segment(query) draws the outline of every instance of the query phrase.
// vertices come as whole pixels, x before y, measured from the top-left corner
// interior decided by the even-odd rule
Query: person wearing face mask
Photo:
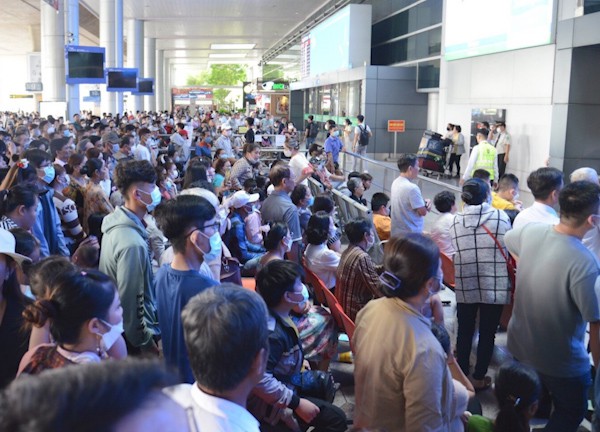
[[[499,177],[503,176],[506,170],[506,167],[509,161],[509,154],[512,147],[511,135],[506,131],[506,123],[499,121],[501,122],[496,122],[496,127],[491,141],[494,145],[497,151],[497,160],[499,173]]]
[[[336,124],[330,124],[328,131],[329,135],[324,144],[324,150],[326,154],[327,160],[326,167],[331,173],[335,173],[339,166],[339,153],[345,151],[345,148],[341,139],[340,138],[340,132]]]
[[[70,183],[70,178],[63,166],[55,164],[55,179],[49,184],[54,190],[53,200],[61,220],[61,226],[65,240],[65,242],[71,251],[75,251],[75,245],[84,239],[84,232],[79,220],[77,208],[74,201],[63,195],[63,191]]]
[[[308,178],[315,172],[305,155],[299,151],[300,143],[292,138],[285,140],[284,147],[284,155],[291,158],[289,162],[289,168],[294,174],[297,184],[302,184],[308,187]]]
[[[49,295],[38,299],[32,304],[26,307],[23,316],[26,322],[37,327],[42,327],[50,320],[50,333],[55,343],[39,345],[26,353],[19,366],[19,374],[39,374],[45,370],[59,368],[74,364],[96,363],[109,358],[107,352],[118,341],[122,338],[123,326],[123,311],[115,284],[110,278],[101,272],[92,270],[86,271],[74,270],[60,275],[55,279]]]
[[[116,184],[124,199],[125,204],[116,208],[114,212],[104,218],[102,225],[102,243],[99,268],[116,281],[123,306],[125,339],[128,343],[129,352],[138,354],[145,353],[160,354],[155,340],[160,336],[154,298],[154,280],[148,245],[148,235],[143,221],[146,214],[152,211],[161,201],[160,189],[155,185],[156,173],[151,163],[147,161],[130,161],[116,165]]]
[[[457,361],[464,373],[469,376],[471,372],[469,361],[477,316],[479,311],[479,339],[477,351],[477,360],[471,380],[476,390],[489,388],[492,380],[486,376],[493,352],[495,336],[504,305],[510,303],[510,285],[505,257],[504,236],[511,226],[510,221],[506,213],[490,206],[491,196],[489,185],[480,179],[469,179],[463,186],[461,197],[465,204],[462,212],[457,213],[450,229],[452,245],[456,252],[454,258],[458,324],[457,347]]]
[[[212,286],[219,285],[219,282],[200,273],[200,268],[206,257],[211,251],[211,237],[220,230],[214,206],[206,199],[195,195],[181,195],[158,206],[155,213],[158,226],[171,243],[173,248],[173,261],[160,267],[156,275],[156,298],[158,318],[161,324],[163,353],[168,365],[176,367],[183,382],[194,383],[194,378],[185,345],[181,315],[182,311],[190,299],[197,294]]]
[[[251,277],[255,275],[259,260],[265,252],[264,247],[249,242],[245,230],[245,220],[252,211],[252,203],[259,201],[259,193],[249,194],[243,190],[235,193],[228,202],[231,209],[229,217],[231,222],[231,228],[228,234],[226,243],[231,252],[232,256],[238,259],[243,266],[242,271],[242,275]]]
[[[255,187],[249,191],[250,195],[258,194],[259,198],[257,202],[252,202],[252,210],[249,215],[245,219],[245,229],[246,237],[249,242],[260,247],[263,245],[263,235],[269,231],[269,225],[267,224],[262,225],[261,220],[261,212],[260,210],[263,203],[267,196],[263,189],[262,190]]]
[[[379,274],[383,269],[376,267],[368,253],[374,242],[372,222],[362,218],[358,218],[349,222],[345,226],[345,231],[350,243],[349,247],[342,253],[339,266],[336,271],[336,279],[335,294],[345,313],[354,321],[358,312],[372,299],[381,297],[381,292],[379,288]]]
[[[257,272],[259,271],[268,263],[275,260],[285,260],[285,254],[291,249],[292,241],[289,231],[286,224],[282,222],[274,222],[269,225],[270,229],[264,236],[264,246],[267,252],[261,257],[257,268]]]
[[[393,237],[387,245],[383,272],[379,280],[378,288],[384,297],[371,301],[357,314],[355,332],[353,337],[356,407],[354,415],[354,426],[359,428],[387,430],[391,432],[418,431],[454,431],[450,424],[455,416],[454,386],[444,350],[431,331],[431,322],[419,312],[430,296],[439,290],[438,268],[440,264],[439,250],[433,241],[421,234],[410,233],[400,237]]]
[[[341,257],[338,252],[331,250],[327,247],[327,242],[331,228],[334,229],[332,220],[325,211],[318,211],[310,217],[305,234],[308,245],[304,253],[306,261],[306,266],[317,275],[328,289],[333,290],[336,285],[336,273],[339,266]]]
[[[232,185],[231,187],[236,190],[240,190],[244,182],[248,179],[253,178],[259,173],[260,155],[260,145],[256,143],[250,143],[243,146],[243,157],[235,162],[231,169],[230,177]]]
[[[49,154],[39,149],[30,149],[22,157],[28,161],[29,166],[35,169],[37,174],[37,179],[36,186],[40,191],[45,192],[39,195],[39,204],[36,222],[32,228],[32,232],[40,242],[40,246],[41,256],[57,255],[70,256],[70,252],[66,245],[61,226],[61,222],[56,209],[53,199],[54,189],[49,186],[55,177],[55,171],[54,167],[51,163],[51,158]]]
[[[89,233],[89,217],[95,214],[107,215],[113,212],[114,208],[110,201],[101,184],[109,175],[107,166],[103,159],[97,158],[92,158],[87,161],[85,165],[81,170],[82,174],[87,175],[90,180],[86,186],[84,193],[83,227],[86,233]]]
[[[222,149],[228,158],[235,164],[236,156],[238,148],[233,146],[231,138],[232,136],[232,129],[230,124],[227,123],[221,126],[221,134],[218,138],[215,143],[215,149]]]
[[[294,189],[290,195],[291,200],[298,209],[298,214],[301,230],[303,234],[307,227],[308,222],[312,214],[310,207],[314,204],[314,198],[309,188],[302,184],[298,184]]]

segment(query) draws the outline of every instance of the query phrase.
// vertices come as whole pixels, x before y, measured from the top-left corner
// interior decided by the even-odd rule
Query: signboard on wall
[[[476,137],[477,129],[477,124],[486,121],[492,126],[497,122],[506,122],[506,109],[484,108],[473,108],[471,116],[471,137],[470,142],[471,148],[477,145]]]
[[[213,92],[212,88],[198,87],[176,87],[172,89],[172,93],[174,100],[188,100],[192,99],[201,100],[213,100]]]
[[[388,132],[405,132],[405,120],[388,120],[388,124],[387,129],[388,127]]]

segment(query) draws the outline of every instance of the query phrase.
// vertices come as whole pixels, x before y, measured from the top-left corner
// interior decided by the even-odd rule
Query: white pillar
[[[58,12],[51,6],[43,0],[40,0],[41,22],[41,59],[43,90],[43,102],[66,102],[65,65],[65,61],[64,46],[65,42],[64,25],[64,8],[60,7]],[[63,113],[55,113],[59,116]]]
[[[115,0],[115,47],[116,63],[116,67],[123,67],[123,0]],[[116,112],[121,114],[124,112],[123,103],[123,93],[119,91],[116,95]]]
[[[143,57],[144,61],[143,76],[147,78],[155,78],[155,95],[157,90],[156,69],[156,38],[145,37],[144,42],[144,50]],[[156,103],[156,97],[154,96],[143,96],[144,101],[143,108],[146,111],[152,111],[157,110]]]
[[[105,67],[110,68],[117,67],[116,58],[116,33],[115,0],[102,0],[100,3],[100,46],[105,47]],[[105,85],[101,85],[101,111],[104,113],[116,113],[116,93],[105,91]]]
[[[67,41],[68,44],[79,45],[79,0],[65,0],[65,6]],[[79,85],[77,84],[67,85],[67,102],[68,120],[73,120],[73,115],[80,113],[80,102]]]
[[[137,19],[128,20],[127,35],[127,68],[138,68],[138,77],[147,77],[144,73],[144,63],[143,40],[144,22]],[[128,108],[135,113],[135,112],[143,109],[143,103],[142,96],[137,96],[131,95],[128,101]]]
[[[164,74],[163,80],[164,84],[164,102],[163,100],[164,105],[163,109],[168,110],[172,110],[171,101],[171,66],[170,62],[168,58],[163,58]]]
[[[429,92],[428,95],[427,120],[427,130],[437,130],[438,115],[439,103],[439,93],[435,92]]]
[[[156,110],[159,111],[164,110],[165,105],[164,98],[164,87],[165,89],[164,80],[164,50],[156,50],[155,75],[155,82],[156,104]]]

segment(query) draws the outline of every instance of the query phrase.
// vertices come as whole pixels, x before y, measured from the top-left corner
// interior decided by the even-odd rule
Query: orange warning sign
[[[388,132],[405,132],[405,120],[388,120]]]

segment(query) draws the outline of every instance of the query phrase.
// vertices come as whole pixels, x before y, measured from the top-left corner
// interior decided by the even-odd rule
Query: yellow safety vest
[[[495,173],[494,168],[495,162],[497,155],[497,151],[489,142],[485,141],[481,141],[478,145],[478,157],[474,165],[473,172],[470,174],[473,175],[474,171],[478,169],[483,169],[489,172],[491,180],[495,180]]]

